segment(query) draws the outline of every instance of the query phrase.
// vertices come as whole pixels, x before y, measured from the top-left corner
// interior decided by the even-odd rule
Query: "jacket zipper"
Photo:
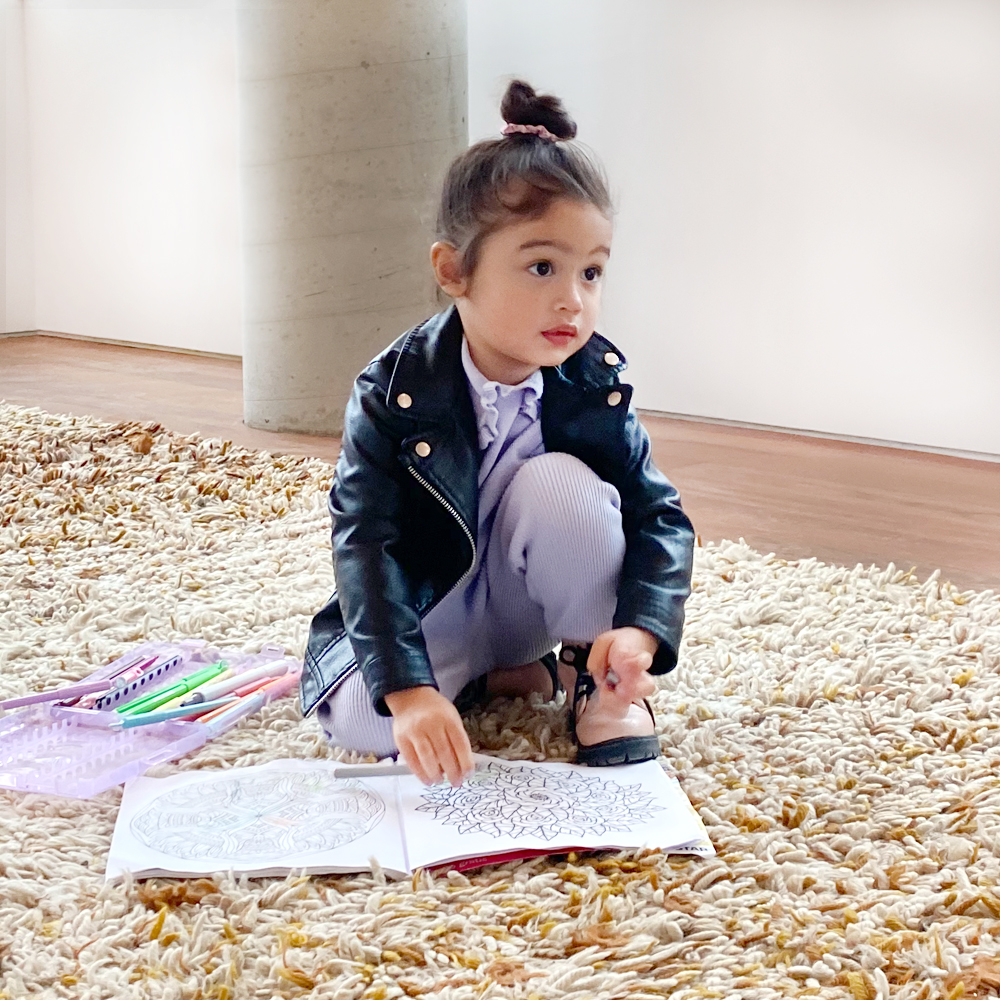
[[[462,583],[471,573],[475,564],[477,550],[475,540],[470,530],[453,505],[433,486],[410,465],[406,466],[417,481],[429,491],[455,519],[465,534],[469,542],[472,554],[472,558],[468,568],[465,572],[442,597],[436,604],[441,602]]]

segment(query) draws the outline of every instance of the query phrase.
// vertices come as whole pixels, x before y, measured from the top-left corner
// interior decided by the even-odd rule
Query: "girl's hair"
[[[515,219],[539,218],[556,199],[567,198],[592,204],[609,218],[613,210],[604,172],[596,159],[577,144],[566,141],[574,138],[578,129],[556,96],[537,94],[529,84],[516,79],[509,84],[501,103],[501,115],[508,124],[541,125],[561,141],[555,141],[530,133],[517,133],[476,143],[453,160],[445,179],[437,223],[437,239],[453,245],[459,252],[462,277],[472,276],[485,238]]]

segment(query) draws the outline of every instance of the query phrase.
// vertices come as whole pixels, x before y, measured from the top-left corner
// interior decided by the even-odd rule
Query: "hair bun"
[[[562,140],[573,139],[577,132],[576,123],[568,115],[560,99],[551,95],[538,95],[530,85],[521,80],[514,80],[509,85],[501,102],[500,110],[502,118],[509,124],[532,125],[540,125]]]

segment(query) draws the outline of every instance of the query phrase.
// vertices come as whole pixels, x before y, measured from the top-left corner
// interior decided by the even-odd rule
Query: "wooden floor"
[[[828,562],[916,568],[922,578],[937,568],[960,588],[1000,589],[1000,464],[690,421],[646,417],[657,463],[680,489],[685,506],[703,540],[745,538],[753,547],[791,559],[812,556]],[[60,413],[91,414],[108,420],[155,420],[176,431],[227,438],[245,447],[336,459],[337,439],[252,430],[243,425],[240,361],[37,336],[0,339],[0,400]]]

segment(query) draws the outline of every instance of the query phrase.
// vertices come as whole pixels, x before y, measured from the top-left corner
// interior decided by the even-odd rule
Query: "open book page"
[[[475,754],[477,772],[456,789],[445,783],[425,788],[414,776],[399,777],[400,799],[409,863],[413,868],[433,866],[463,858],[494,855],[517,850],[622,849],[658,848],[667,851],[684,847],[692,853],[715,854],[700,819],[674,778],[668,777],[656,761],[624,766],[594,768],[562,763],[511,762]]]
[[[398,807],[396,777],[334,779],[333,762],[286,759],[254,767],[183,772],[163,779],[139,777],[126,785],[110,848],[106,877],[109,881],[130,870],[143,878],[157,874],[191,876],[229,870],[261,876],[286,874],[290,870],[304,869],[311,874],[364,871],[370,868],[369,858],[375,857],[388,874],[407,874]]]

